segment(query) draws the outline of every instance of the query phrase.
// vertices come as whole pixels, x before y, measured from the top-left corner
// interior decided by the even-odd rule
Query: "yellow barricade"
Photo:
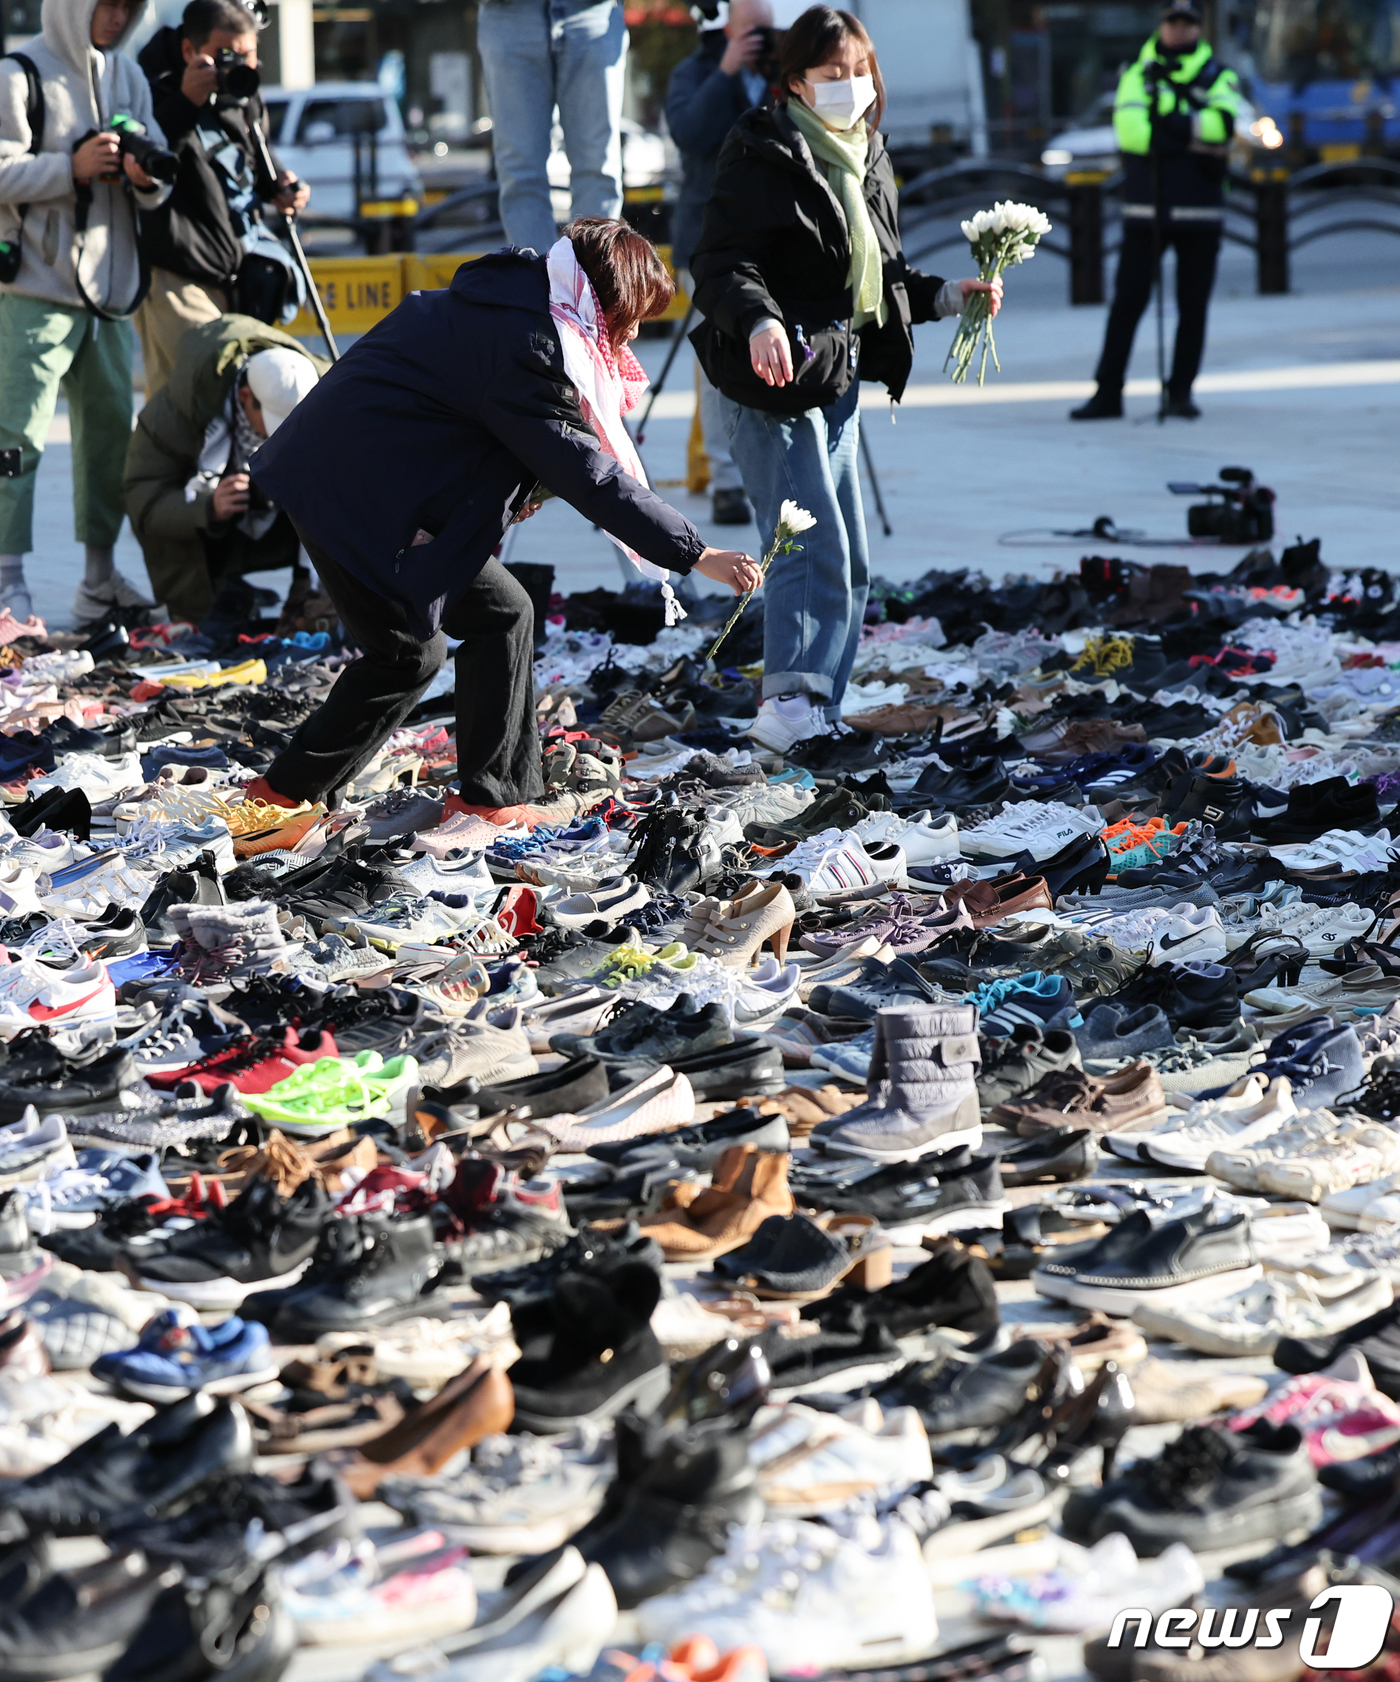
[[[487,253],[472,251],[434,254],[403,254],[313,259],[309,266],[336,336],[362,334],[386,316],[410,291],[446,288],[459,266]],[[314,337],[320,332],[311,310],[302,309],[287,330],[295,336]],[[683,319],[689,300],[679,286],[670,306],[660,319],[670,321]],[[663,246],[657,248],[670,268],[670,247]]]

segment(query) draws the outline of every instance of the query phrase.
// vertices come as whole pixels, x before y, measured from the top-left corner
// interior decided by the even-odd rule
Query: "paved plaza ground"
[[[1400,240],[1357,233],[1319,242],[1298,255],[1291,296],[1254,296],[1252,254],[1227,246],[1213,306],[1198,421],[1155,424],[1155,334],[1150,313],[1138,335],[1125,421],[1072,426],[1066,411],[1089,390],[1107,309],[1067,305],[1064,263],[1047,253],[1012,274],[997,337],[1004,372],[981,389],[952,386],[940,370],[952,329],[943,322],[919,328],[914,378],[894,424],[883,388],[866,387],[864,421],[895,534],[882,537],[867,494],[872,560],[876,572],[904,581],[933,568],[972,566],[998,577],[1008,569],[1048,576],[1101,544],[1009,549],[997,541],[1008,530],[1088,526],[1100,514],[1153,535],[1185,536],[1185,503],[1166,494],[1167,480],[1208,479],[1227,463],[1249,466],[1276,491],[1279,535],[1321,536],[1324,559],[1333,566],[1395,565],[1400,531]],[[66,626],[81,559],[71,536],[68,426],[60,412],[40,474],[31,579],[37,611]],[[715,543],[757,545],[755,530],[710,526],[708,497],[690,497],[680,485],[693,399],[694,364],[687,344],[677,357],[648,432],[644,453],[652,477]],[[613,546],[568,506],[554,502],[519,530],[510,559],[551,562],[564,592],[622,581]],[[1200,571],[1231,563],[1243,551],[1119,550],[1129,558],[1186,561]],[[117,563],[135,579],[145,580],[138,547],[124,528]],[[666,341],[647,340],[640,350],[654,377],[666,355]]]

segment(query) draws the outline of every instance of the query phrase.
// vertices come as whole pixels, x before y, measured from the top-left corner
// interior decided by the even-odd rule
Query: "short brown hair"
[[[609,337],[615,351],[621,347],[635,324],[663,313],[674,295],[674,283],[654,245],[624,221],[584,216],[571,222],[561,231],[572,243],[577,261],[592,284],[609,322]]]
[[[779,99],[785,104],[791,92],[791,81],[805,79],[807,71],[832,61],[848,39],[853,39],[865,50],[876,92],[875,103],[866,117],[868,128],[873,131],[881,124],[885,99],[885,88],[873,42],[859,19],[853,13],[824,5],[815,5],[802,13],[786,31],[781,46],[778,71]]]

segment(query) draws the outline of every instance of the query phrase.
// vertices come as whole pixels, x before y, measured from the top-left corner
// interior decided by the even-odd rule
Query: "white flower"
[[[777,535],[780,538],[791,538],[815,526],[817,522],[814,516],[806,510],[799,508],[792,500],[786,500],[781,504]]]

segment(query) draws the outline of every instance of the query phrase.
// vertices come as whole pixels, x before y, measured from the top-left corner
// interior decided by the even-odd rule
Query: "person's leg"
[[[762,554],[771,546],[783,501],[791,499],[814,516],[817,524],[798,539],[799,550],[773,560],[760,598],[764,604],[764,699],[803,692],[819,705],[830,703],[845,652],[850,615],[850,553],[827,446],[827,430],[823,411],[815,408],[793,418],[774,415],[722,399],[732,450],[758,518]]]
[[[86,311],[69,309],[15,294],[0,296],[0,450],[19,450],[20,472],[14,476],[0,476],[0,606],[7,606],[22,620],[33,610],[23,570],[23,556],[31,549],[35,479],[56,408],[60,384],[91,321]]]
[[[1215,278],[1221,239],[1218,225],[1176,228],[1172,233],[1176,252],[1178,318],[1173,362],[1168,385],[1168,398],[1180,402],[1189,401],[1204,351],[1208,305]]]
[[[499,561],[491,559],[445,614],[442,627],[449,637],[462,639],[455,656],[458,767],[461,800],[465,805],[499,809],[535,802],[544,794],[539,740],[534,711],[533,668],[533,607],[528,592]]]
[[[125,515],[123,487],[126,448],[113,448],[113,439],[129,440],[134,409],[132,379],[134,340],[130,321],[110,322],[92,318],[61,385],[70,413],[75,524],[77,540],[85,545],[85,576],[74,597],[75,622],[80,625],[100,620],[115,607],[153,606],[143,592],[114,569],[113,549]]]
[[[548,0],[485,0],[478,9],[477,38],[493,123],[492,137],[503,221],[509,243],[545,253],[558,238],[546,172],[556,95],[549,33]]]
[[[1151,298],[1154,274],[1153,229],[1149,221],[1129,219],[1124,221],[1113,302],[1110,310],[1101,358],[1095,375],[1100,393],[1111,397],[1121,395],[1138,323]]]
[[[324,704],[299,727],[289,744],[249,791],[267,799],[274,792],[286,801],[317,800],[348,782],[372,757],[415,706],[446,658],[446,641],[440,631],[425,642],[410,632],[403,608],[350,575],[303,533],[303,544],[335,606],[350,643],[358,647],[360,655],[343,670]]]
[[[732,456],[730,442],[723,420],[723,399],[719,391],[708,379],[702,369],[698,369],[700,417],[706,451],[710,465],[710,490],[712,495],[721,492],[744,492],[743,477]]]
[[[853,384],[849,392],[836,404],[822,412],[826,420],[829,463],[847,541],[849,615],[845,645],[837,666],[827,715],[832,722],[839,721],[842,701],[859,646],[869,586],[869,549],[859,470],[860,413],[858,401],[859,387]]]
[[[599,0],[567,16],[555,16],[551,30],[560,121],[571,174],[571,216],[618,218],[622,212],[621,120],[628,42],[623,6],[612,0]]]
[[[190,327],[213,321],[229,311],[229,299],[222,288],[204,286],[158,268],[152,270],[150,289],[134,318],[142,349],[145,392],[148,400],[169,380],[181,340]]]

